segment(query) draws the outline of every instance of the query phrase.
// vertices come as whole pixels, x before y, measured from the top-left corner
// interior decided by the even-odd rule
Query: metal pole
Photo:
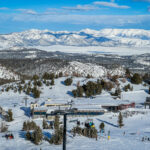
[[[24,96],[25,104],[26,108],[27,106],[27,99],[29,98],[25,97]]]
[[[67,121],[67,114],[64,114],[64,122],[63,135],[63,150],[66,150],[66,135]]]

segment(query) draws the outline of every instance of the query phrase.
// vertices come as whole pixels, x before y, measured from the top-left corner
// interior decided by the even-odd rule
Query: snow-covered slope
[[[18,80],[19,78],[19,76],[5,67],[4,67],[0,65],[0,79],[9,79]]]
[[[47,46],[56,45],[77,46],[104,46],[108,47],[113,46],[123,46],[144,47],[150,47],[150,31],[148,30],[134,29],[105,29],[97,31],[95,30],[85,29],[77,32],[59,31],[56,32],[47,30],[37,30],[34,29],[26,31],[23,32],[13,33],[5,35],[0,35],[0,49],[3,49],[15,47],[19,47],[38,46]]]
[[[87,63],[83,63],[75,61],[71,62],[69,62],[71,63],[67,66],[63,68],[56,71],[58,74],[58,72],[62,72],[67,75],[73,75],[78,74],[80,76],[85,77],[89,74],[90,76],[98,78],[99,77],[107,76],[108,74],[115,75],[123,75],[125,72],[123,68],[121,67],[113,69],[109,70],[111,69],[106,69],[106,68],[95,64]]]

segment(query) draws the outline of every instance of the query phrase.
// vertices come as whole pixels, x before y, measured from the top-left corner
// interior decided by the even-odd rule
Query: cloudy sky
[[[56,31],[61,30],[71,30],[75,31],[80,30],[85,28],[89,28],[99,30],[103,28],[135,28],[146,29],[150,30],[150,0],[96,0],[39,0],[0,0],[0,33],[6,33],[22,31],[30,29],[47,29]]]

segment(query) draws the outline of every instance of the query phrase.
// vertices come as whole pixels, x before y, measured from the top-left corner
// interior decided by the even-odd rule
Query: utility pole
[[[66,135],[67,121],[67,114],[65,112],[64,117],[64,122],[63,135],[63,150],[66,150]]]
[[[25,106],[27,107],[27,99],[29,99],[25,96],[24,98],[25,102]]]

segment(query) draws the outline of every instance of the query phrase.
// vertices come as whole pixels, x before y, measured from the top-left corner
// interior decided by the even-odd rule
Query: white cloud
[[[111,2],[99,1],[94,2],[95,5],[99,5],[109,7],[118,8],[123,9],[127,9],[131,7],[124,5],[118,5],[117,3]]]
[[[37,17],[36,15],[31,17],[30,15],[24,14],[25,15],[21,14],[13,17],[13,21],[28,22],[38,22],[43,23],[41,22],[60,23],[72,24],[93,25],[102,25],[107,27],[116,26],[120,27],[118,26],[135,25],[133,26],[141,25],[141,26],[150,20],[150,16],[148,15],[143,16],[141,15],[137,15],[132,16],[128,15],[121,16],[123,15],[51,15],[39,16]],[[150,23],[146,25],[149,26],[150,24]]]
[[[63,9],[71,10],[76,11],[86,11],[98,9],[100,8],[92,5],[78,5],[74,7],[63,7]]]
[[[0,10],[8,10],[10,8],[4,7],[0,7]]]
[[[19,11],[23,13],[28,14],[36,15],[37,13],[37,12],[31,9],[16,9],[16,11]]]

